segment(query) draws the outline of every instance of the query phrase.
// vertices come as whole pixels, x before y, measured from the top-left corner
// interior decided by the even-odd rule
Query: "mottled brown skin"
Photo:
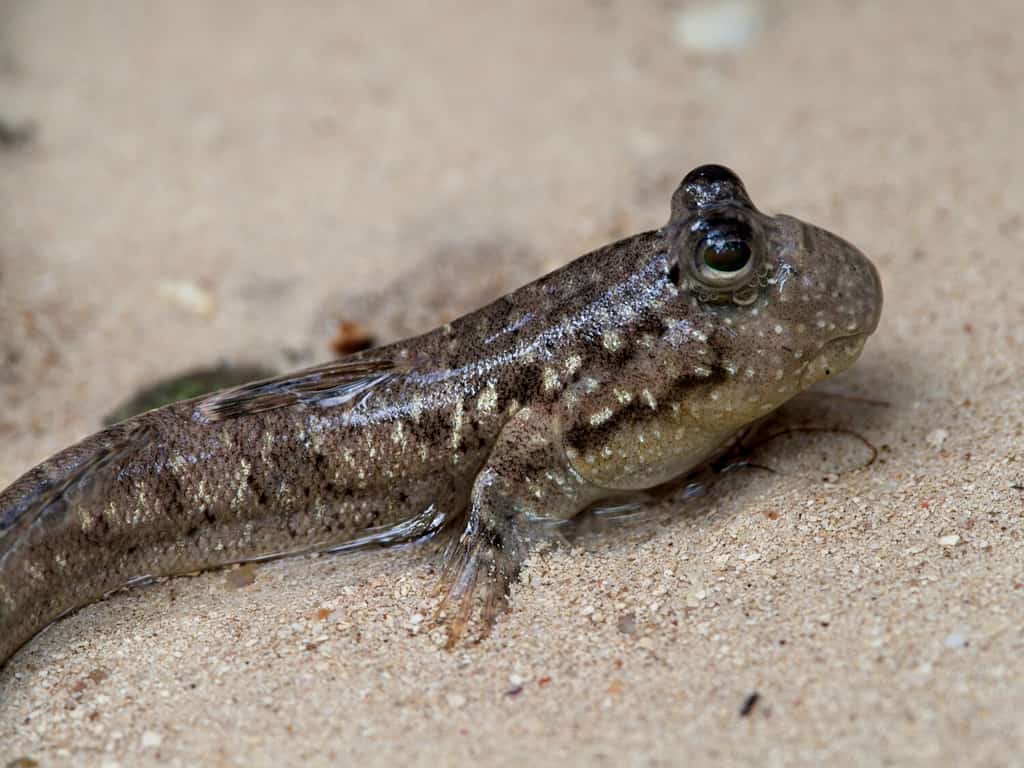
[[[670,224],[599,249],[470,315],[430,333],[299,373],[151,411],[85,439],[36,467],[0,494],[0,663],[54,619],[136,578],[189,572],[243,560],[363,542],[414,539],[456,521],[463,527],[447,556],[445,614],[453,643],[463,634],[476,593],[485,596],[484,628],[491,624],[535,537],[536,521],[570,518],[595,502],[657,485],[707,462],[734,434],[813,383],[852,364],[878,321],[882,298],[877,272],[860,252],[835,236],[786,216],[769,217],[755,210],[737,176],[719,166],[702,166],[689,174],[673,197]],[[747,257],[741,268],[708,272],[706,254]]]

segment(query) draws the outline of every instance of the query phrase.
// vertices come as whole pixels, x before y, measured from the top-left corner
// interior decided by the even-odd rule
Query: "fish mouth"
[[[807,363],[801,376],[801,388],[806,388],[825,379],[836,375],[848,369],[859,357],[870,334],[866,332],[861,332],[839,337],[825,343],[815,356]]]

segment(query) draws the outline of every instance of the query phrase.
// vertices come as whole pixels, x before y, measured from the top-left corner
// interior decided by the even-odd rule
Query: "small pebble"
[[[446,696],[447,705],[454,709],[462,708],[467,702],[465,696],[457,693],[451,693]]]
[[[617,623],[618,630],[622,633],[628,635],[634,634],[636,630],[636,620],[635,613],[631,612],[627,612],[619,616]]]
[[[191,314],[207,317],[213,314],[216,308],[216,303],[210,293],[192,282],[176,280],[168,280],[160,283],[158,287],[158,295],[166,301]]]
[[[969,645],[969,641],[966,636],[959,632],[955,632],[948,635],[944,640],[944,644],[947,648],[954,649],[958,649],[966,647]]]
[[[739,712],[739,716],[744,718],[750,716],[760,700],[760,694],[756,691],[754,691],[745,698],[742,704]]]
[[[143,749],[150,748],[158,748],[161,746],[163,738],[159,733],[147,730],[142,734],[141,741],[141,746]]]
[[[928,446],[935,450],[941,450],[949,434],[947,430],[939,428],[931,431],[926,437],[926,442]]]
[[[367,329],[357,322],[346,320],[342,320],[338,322],[336,333],[330,344],[332,351],[339,356],[345,355],[373,347],[374,339]]]
[[[763,28],[763,13],[759,3],[748,0],[721,0],[717,2],[689,4],[678,14],[674,28],[674,41],[682,48],[706,54],[734,53],[745,48]]]
[[[959,535],[953,534],[940,537],[938,540],[939,544],[944,547],[954,547],[960,543],[961,539]]]
[[[247,563],[227,571],[225,575],[225,583],[228,589],[240,589],[253,584],[255,582],[258,565],[254,563]]]

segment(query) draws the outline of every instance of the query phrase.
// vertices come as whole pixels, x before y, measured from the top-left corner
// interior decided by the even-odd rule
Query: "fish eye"
[[[751,250],[747,243],[738,239],[724,240],[712,240],[704,239],[700,247],[700,258],[705,267],[716,272],[733,273],[740,271],[746,266],[751,257]]]
[[[714,302],[730,302],[743,306],[752,304],[760,294],[758,276],[763,260],[764,236],[761,229],[760,213],[730,202],[708,205],[674,229],[666,230],[672,239],[671,252],[679,268],[669,273],[675,283],[680,282],[695,293],[700,300]]]
[[[734,227],[708,230],[694,247],[693,258],[696,276],[699,281],[714,289],[732,290],[743,286],[748,280],[753,269],[755,259],[750,240],[746,233]]]

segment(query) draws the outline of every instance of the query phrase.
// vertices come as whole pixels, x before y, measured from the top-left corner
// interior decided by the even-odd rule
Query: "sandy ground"
[[[787,424],[856,428],[881,451],[869,468],[865,446],[843,434],[799,435],[764,446],[757,459],[779,471],[727,474],[695,503],[666,502],[643,520],[537,556],[514,596],[514,610],[486,642],[446,653],[429,627],[435,558],[427,548],[277,562],[256,570],[253,583],[221,571],[126,592],[55,625],[0,671],[0,765],[24,757],[44,766],[421,764],[858,765],[1024,765],[1024,217],[1024,12],[1019,2],[776,2],[754,7],[763,22],[734,53],[714,54],[689,48],[684,2],[661,1],[308,3],[287,12],[274,3],[5,1],[0,7],[0,118],[36,122],[34,142],[0,149],[0,485],[97,426],[114,404],[155,378],[223,359],[281,365],[326,357],[332,317],[353,314],[384,338],[425,327],[470,308],[602,242],[664,223],[670,191],[692,165],[715,160],[737,168],[762,209],[789,212],[844,234],[876,259],[888,294],[884,320],[857,367],[828,390],[888,404],[805,395],[781,414]]]

